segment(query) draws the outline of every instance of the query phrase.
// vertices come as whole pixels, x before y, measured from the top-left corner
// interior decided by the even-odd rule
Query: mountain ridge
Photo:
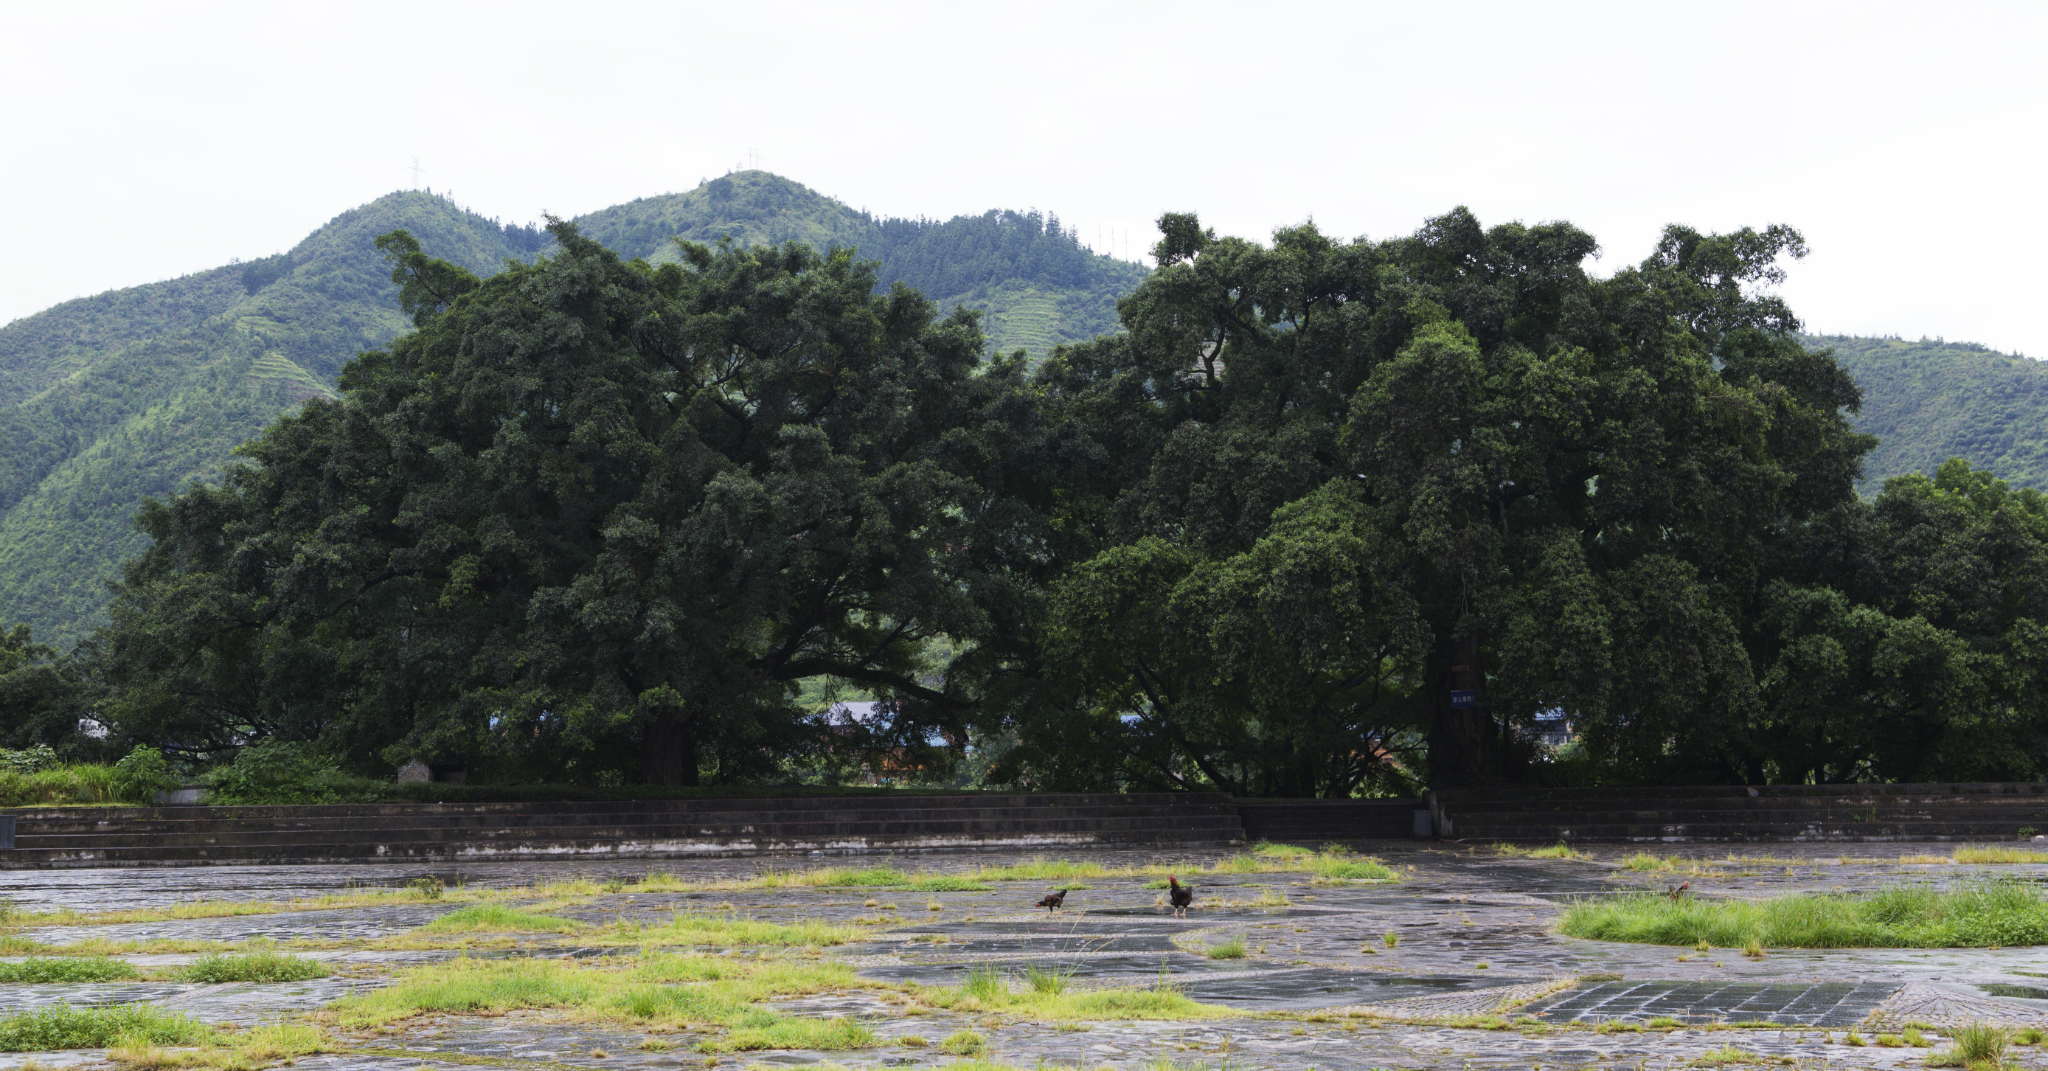
[[[372,239],[402,226],[431,254],[487,276],[510,260],[542,255],[554,243],[538,228],[500,223],[427,192],[399,191],[344,211],[280,254],[68,301],[0,327],[0,621],[29,623],[43,640],[67,646],[90,631],[118,565],[145,545],[127,522],[142,499],[216,476],[236,445],[310,397],[332,396],[340,367],[363,350],[381,347],[409,326]],[[1002,211],[947,221],[878,219],[766,172],[739,172],[682,194],[645,198],[578,217],[579,229],[625,255],[666,261],[679,255],[669,238],[850,245],[884,264],[882,282],[908,281],[947,307],[962,303],[985,311],[996,345],[1037,351],[1114,329],[1114,300],[1143,277],[1144,268],[1086,252],[1054,219]]]

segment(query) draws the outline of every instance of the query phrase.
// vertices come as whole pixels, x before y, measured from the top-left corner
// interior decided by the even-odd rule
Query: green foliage
[[[201,777],[208,803],[226,805],[267,804],[321,804],[375,802],[392,797],[396,786],[384,781],[354,776],[342,772],[313,745],[305,742],[267,739],[234,753],[232,761],[215,767]]]
[[[0,772],[30,774],[61,765],[61,761],[55,751],[48,744],[38,744],[33,747],[21,750],[10,750],[0,749]]]
[[[563,932],[575,929],[577,924],[571,920],[522,912],[502,904],[489,903],[465,906],[440,916],[421,927],[426,932],[508,932],[544,931]]]
[[[1961,458],[2015,485],[2048,490],[2048,363],[1967,343],[1835,336],[1806,336],[1808,347],[1829,349],[1855,379],[1864,396],[1856,427],[1880,440],[1866,462],[1864,489],[1872,492],[1890,478],[1915,472],[1931,476],[1947,459]]]
[[[881,262],[877,283],[884,288],[900,282],[933,298],[944,313],[958,306],[985,312],[984,330],[997,353],[1023,349],[1037,358],[1059,344],[1081,342],[1117,329],[1115,302],[1146,276],[1141,266],[1088,252],[1057,217],[1001,210],[947,220],[878,218],[764,171],[743,171],[713,180],[687,193],[641,199],[576,219],[580,232],[627,257],[643,257],[656,264],[683,259],[671,238],[712,244],[728,236],[740,244],[776,246],[793,240],[821,251],[835,244]]]
[[[342,402],[313,404],[267,429],[223,482],[146,506],[138,521],[154,543],[130,568],[98,651],[119,694],[109,711],[126,730],[220,756],[248,737],[310,742],[359,770],[454,755],[495,773],[566,779],[637,763],[640,781],[669,784],[740,780],[815,746],[823,730],[791,699],[799,681],[822,675],[859,681],[891,698],[895,746],[927,763],[946,761],[931,735],[955,722],[972,676],[928,683],[927,640],[972,641],[998,627],[1031,550],[1011,537],[1031,509],[999,489],[1003,468],[1027,465],[1038,433],[1031,410],[1016,404],[1022,361],[987,362],[972,316],[937,317],[931,305],[902,287],[876,296],[873,269],[842,252],[823,258],[802,247],[691,249],[688,266],[629,263],[557,223],[558,255],[473,285],[456,267],[420,260],[402,234],[391,238],[396,280],[421,287],[417,331],[347,367]],[[241,759],[214,786],[222,799],[238,797]],[[296,769],[267,783],[312,779],[299,752]]]
[[[17,962],[0,962],[0,983],[25,984],[81,983],[127,980],[140,977],[135,968],[126,961],[104,956],[89,957],[30,958]]]
[[[172,772],[168,761],[161,750],[144,745],[138,746],[114,765],[112,781],[117,798],[127,802],[144,804],[153,803],[159,793],[178,787],[182,780]]]
[[[105,583],[148,542],[129,522],[144,498],[169,494],[194,480],[217,481],[235,446],[309,400],[333,398],[339,368],[359,352],[387,345],[418,311],[438,306],[433,279],[393,284],[374,237],[403,228],[438,260],[478,278],[553,249],[553,239],[538,228],[500,225],[427,193],[400,192],[343,213],[285,253],[171,280],[80,299],[0,327],[0,620],[28,621],[49,642],[67,649],[104,619]],[[1089,254],[1054,219],[1000,212],[948,221],[875,219],[776,176],[750,171],[717,180],[688,193],[640,200],[583,217],[586,232],[628,256],[680,263],[673,237],[773,245],[794,239],[821,251],[834,243],[886,262],[877,285],[903,281],[954,305],[987,311],[997,348],[1043,350],[1115,328],[1114,301],[1145,275],[1139,266]]]
[[[1733,948],[1753,944],[1782,948],[1906,947],[1980,947],[2048,944],[2048,902],[2031,882],[1995,881],[1944,890],[1924,885],[1893,886],[1868,895],[1800,894],[1757,901],[1693,898],[1677,899],[1649,894],[1573,904],[1562,917],[1561,932],[1581,938],[1684,946],[1697,944]]]
[[[0,770],[0,806],[26,806],[44,804],[101,804],[118,802],[121,797],[115,786],[115,771],[110,765],[61,765],[29,774]]]
[[[259,982],[270,983],[302,981],[326,976],[332,972],[326,963],[271,950],[263,950],[244,954],[209,953],[179,971],[179,976],[185,980],[213,984],[233,982]]]
[[[57,1005],[0,1018],[0,1052],[32,1052],[87,1048],[110,1048],[118,1041],[135,1041],[161,1045],[195,1044],[213,1035],[212,1027],[138,1003],[105,1007],[74,1008],[68,1005]]]
[[[1855,387],[1832,361],[1800,347],[1789,308],[1753,289],[1780,276],[1777,258],[1804,252],[1797,233],[1781,228],[1710,236],[1674,226],[1642,265],[1596,280],[1582,269],[1594,240],[1567,224],[1485,227],[1461,208],[1404,240],[1340,243],[1307,226],[1278,231],[1270,248],[1208,234],[1192,216],[1162,220],[1161,268],[1119,305],[1126,333],[1055,353],[1038,376],[1046,407],[1088,461],[1065,474],[1052,552],[1065,560],[1028,659],[1039,674],[1007,683],[992,711],[1023,740],[995,773],[1021,785],[1213,787],[1244,795],[1346,795],[1413,791],[1423,773],[1438,784],[1485,783],[1526,773],[1534,748],[1500,729],[1564,706],[1593,753],[1636,777],[1675,772],[1721,779],[1713,764],[1751,718],[1757,698],[1740,627],[1781,534],[1847,502],[1867,442],[1845,424]],[[1474,691],[1473,707],[1452,708],[1451,691]]]

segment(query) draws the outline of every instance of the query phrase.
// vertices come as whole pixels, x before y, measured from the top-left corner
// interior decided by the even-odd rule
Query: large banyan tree
[[[1710,236],[1674,226],[1641,264],[1594,276],[1594,239],[1568,224],[1483,226],[1461,209],[1402,239],[1336,241],[1307,226],[1279,230],[1270,246],[1212,235],[1192,216],[1166,215],[1156,271],[1119,305],[1123,330],[1029,364],[989,355],[972,314],[939,312],[844,251],[683,246],[681,264],[626,262],[556,223],[557,253],[482,281],[427,255],[403,232],[382,239],[416,330],[347,367],[340,401],[311,403],[249,444],[225,479],[143,509],[152,548],[127,569],[108,627],[86,651],[118,734],[209,757],[260,739],[301,740],[367,773],[411,759],[466,762],[493,779],[618,777],[677,785],[761,777],[793,755],[866,746],[931,770],[974,745],[996,784],[1337,796],[1549,776],[1526,730],[1562,719],[1578,737],[1577,778],[1721,781],[2038,777],[2048,733],[2048,506],[1960,463],[1859,500],[1858,390],[1830,354],[1807,351],[1773,285],[1804,246],[1787,227]],[[864,723],[826,725],[796,700],[802,681],[839,681],[884,701]]]
[[[843,251],[685,246],[682,264],[628,263],[557,222],[558,253],[483,281],[424,254],[404,231],[381,238],[417,330],[347,366],[340,402],[313,402],[247,445],[220,487],[197,487],[139,516],[155,545],[127,571],[99,654],[120,685],[113,712],[124,732],[213,756],[256,738],[313,741],[357,767],[460,760],[495,778],[586,778],[599,770],[668,785],[752,777],[826,739],[791,700],[794,683],[828,675],[893,697],[897,742],[927,748],[960,719],[958,687],[925,660],[929,639],[944,635],[971,665],[978,636],[1024,628],[1035,513],[1004,486],[1006,472],[1030,470],[1032,415],[1018,360],[986,363],[977,322],[964,312],[940,319],[930,303],[902,286],[876,295],[874,269]]]

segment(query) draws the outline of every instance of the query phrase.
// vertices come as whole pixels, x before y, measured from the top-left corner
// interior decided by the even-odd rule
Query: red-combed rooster
[[[1176,878],[1170,875],[1169,884],[1168,899],[1174,910],[1173,914],[1178,917],[1184,917],[1186,912],[1191,905],[1194,897],[1192,886],[1184,886],[1177,882]]]
[[[1048,908],[1049,914],[1062,908],[1067,889],[1062,889],[1054,893],[1049,893],[1033,906]]]

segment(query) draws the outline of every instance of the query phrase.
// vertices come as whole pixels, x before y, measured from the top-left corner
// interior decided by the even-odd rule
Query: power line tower
[[[760,157],[758,152],[751,148],[747,151],[747,156],[749,163],[749,169],[758,170]]]
[[[424,173],[425,169],[420,165],[419,159],[415,155],[409,168],[412,174],[412,188],[415,190],[419,189],[420,183],[420,176]]]

